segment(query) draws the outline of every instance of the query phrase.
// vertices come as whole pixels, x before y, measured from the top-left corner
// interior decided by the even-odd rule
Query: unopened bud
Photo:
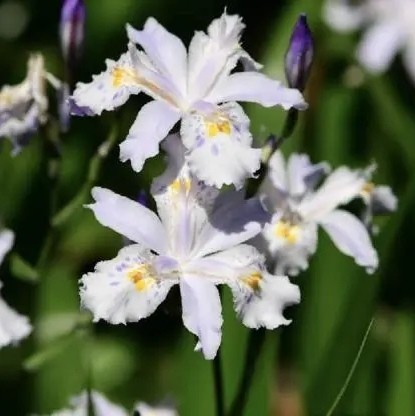
[[[302,14],[297,21],[291,36],[288,49],[285,56],[285,72],[288,84],[291,88],[295,88],[301,91],[304,90],[309,76],[313,60],[314,52],[314,44],[312,34],[307,23],[307,18],[305,14]]]
[[[72,69],[76,64],[81,52],[84,38],[84,29],[86,12],[85,7],[84,0],[63,0],[63,3],[61,11],[60,30],[60,36],[62,52],[67,66]]]

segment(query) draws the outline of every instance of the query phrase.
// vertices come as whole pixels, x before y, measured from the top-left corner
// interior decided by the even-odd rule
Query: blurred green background
[[[374,240],[382,261],[377,274],[367,275],[338,251],[321,232],[318,251],[307,272],[294,279],[302,288],[302,303],[285,313],[294,319],[290,327],[267,333],[266,347],[259,360],[254,386],[248,398],[247,415],[325,415],[344,383],[372,317],[375,321],[353,377],[334,414],[343,415],[415,415],[415,284],[412,261],[415,199],[415,91],[398,59],[388,73],[380,77],[367,76],[355,65],[353,54],[357,36],[334,34],[321,20],[321,0],[256,1],[124,0],[86,0],[87,14],[85,49],[77,80],[86,81],[104,68],[104,58],[117,58],[126,48],[125,22],[141,27],[148,16],[153,16],[187,43],[195,30],[202,30],[227,7],[228,12],[241,14],[247,26],[243,39],[244,47],[263,64],[267,73],[283,80],[283,57],[291,31],[299,12],[306,12],[315,37],[317,57],[306,94],[311,107],[303,116],[294,136],[284,146],[284,152],[308,152],[314,161],[326,160],[334,166],[345,164],[360,168],[375,159],[379,167],[375,182],[391,184],[399,198],[399,210],[391,218],[381,219],[381,232]],[[10,157],[10,145],[3,141],[0,156],[0,215],[5,225],[17,233],[15,248],[1,268],[2,296],[20,312],[31,316],[36,331],[19,346],[0,350],[0,415],[44,414],[64,407],[71,398],[89,385],[105,393],[112,400],[130,409],[138,399],[154,403],[167,399],[176,404],[182,416],[209,416],[215,414],[211,364],[193,351],[194,340],[182,327],[177,294],[173,292],[167,301],[152,317],[138,324],[114,327],[102,322],[93,326],[79,313],[78,278],[99,260],[113,258],[123,242],[116,234],[101,226],[87,210],[80,208],[54,233],[49,260],[41,265],[39,280],[29,279],[19,263],[19,258],[35,265],[48,232],[50,184],[42,134],[38,135],[17,158]],[[61,1],[28,0],[0,2],[0,84],[19,82],[25,76],[27,56],[32,50],[44,53],[48,70],[60,78],[64,74],[57,34]],[[63,137],[63,159],[58,186],[58,207],[65,205],[85,183],[91,158],[110,131],[115,116],[108,113],[98,118],[74,119],[69,133]],[[229,293],[225,293],[223,347],[226,404],[231,403],[242,368],[248,330],[235,318]],[[143,173],[135,174],[127,164],[120,163],[116,146],[103,163],[96,182],[121,194],[135,198],[140,189],[147,189],[152,177],[162,169],[161,158],[147,162]],[[258,144],[270,133],[280,131],[284,115],[282,110],[247,106]],[[134,97],[117,112],[120,126],[117,141],[123,139],[145,97]],[[51,113],[57,112],[53,94],[50,101]]]

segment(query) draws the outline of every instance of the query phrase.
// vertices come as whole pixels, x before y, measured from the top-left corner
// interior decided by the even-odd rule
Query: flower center
[[[261,273],[257,272],[255,272],[251,274],[242,278],[243,282],[249,286],[252,290],[257,291],[260,289],[260,283],[262,279],[262,277]]]
[[[137,291],[141,292],[150,288],[157,280],[154,278],[149,265],[143,265],[137,266],[131,269],[127,273],[127,277],[134,285]]]
[[[117,88],[120,87],[125,84],[137,84],[139,83],[139,79],[138,77],[132,69],[128,68],[119,67],[115,67],[112,71],[111,73],[112,81],[113,86]]]
[[[371,195],[375,187],[375,184],[372,182],[366,182],[363,186],[361,190],[362,197],[363,196],[367,196],[367,197]]]
[[[177,178],[169,185],[169,189],[172,193],[176,195],[180,193],[183,193],[188,194],[190,190],[191,186],[191,182],[190,179],[181,178]]]
[[[216,115],[213,119],[209,119],[205,120],[205,127],[208,138],[214,138],[220,134],[230,135],[232,130],[231,124],[229,120],[225,117],[221,115]]]
[[[291,224],[290,222],[284,221],[278,221],[274,228],[274,232],[275,236],[284,240],[289,244],[295,244],[298,240],[299,235],[300,231],[300,227],[297,225]]]

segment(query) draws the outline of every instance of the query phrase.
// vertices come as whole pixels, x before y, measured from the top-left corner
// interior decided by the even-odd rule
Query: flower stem
[[[249,391],[251,387],[255,372],[256,365],[265,341],[265,337],[266,333],[264,329],[255,330],[250,331],[242,376],[239,385],[237,394],[232,404],[229,414],[229,416],[243,416],[248,397]]]
[[[224,390],[223,379],[221,359],[220,347],[217,354],[212,363],[213,367],[214,385],[215,390],[216,408],[216,416],[225,416],[224,397]]]
[[[350,382],[359,361],[362,353],[365,346],[375,318],[372,318],[368,326],[356,356],[344,383],[336,397],[332,405],[326,414],[326,416],[331,416],[334,412],[339,403],[343,396]]]

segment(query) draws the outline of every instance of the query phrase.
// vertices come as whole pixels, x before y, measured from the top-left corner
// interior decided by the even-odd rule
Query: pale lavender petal
[[[342,210],[337,210],[330,213],[320,220],[320,223],[340,251],[345,254],[354,258],[355,262],[359,265],[365,267],[369,272],[373,272],[378,267],[378,257],[370,239],[368,232],[363,223],[350,213]]]
[[[142,205],[125,197],[119,195],[107,189],[96,187],[91,191],[96,202],[88,206],[94,213],[98,221],[103,225],[110,228],[129,239],[161,254],[165,253],[167,248],[167,238],[163,227],[157,215]]]
[[[13,245],[15,237],[13,232],[9,230],[2,230],[0,233],[0,265],[1,265],[3,261],[5,256],[11,249]]]
[[[159,153],[159,144],[168,134],[172,128],[180,118],[180,114],[169,105],[161,101],[152,101],[143,106],[134,122],[125,141],[120,144],[120,160],[123,162],[130,160],[133,169],[138,173],[142,170],[144,163],[147,159],[156,155]]]

